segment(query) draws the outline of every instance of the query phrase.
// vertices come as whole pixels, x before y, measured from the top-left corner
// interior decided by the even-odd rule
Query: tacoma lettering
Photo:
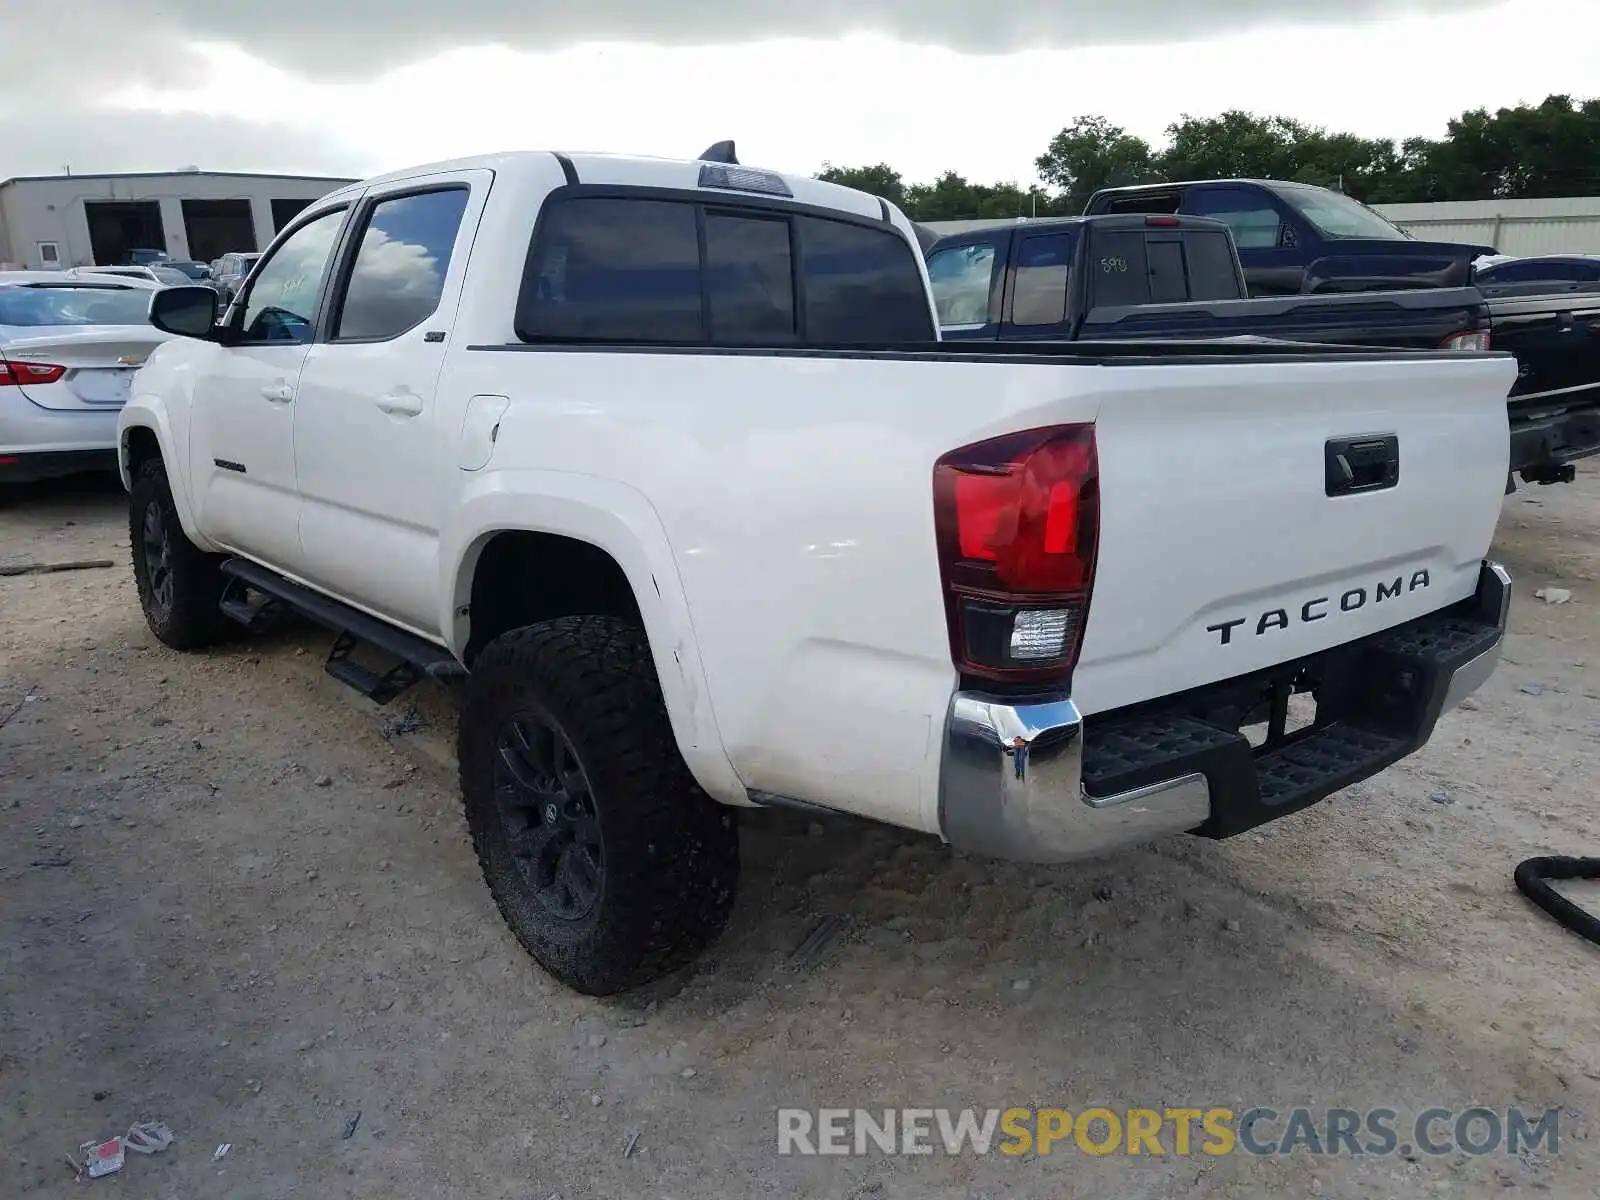
[[[1408,578],[1398,575],[1391,581],[1380,581],[1371,589],[1364,587],[1350,588],[1339,597],[1339,609],[1344,612],[1355,612],[1370,603],[1380,603],[1430,586],[1431,578],[1427,569],[1419,569]],[[1277,608],[1263,611],[1254,619],[1256,636],[1261,636],[1274,629],[1288,629],[1291,625],[1290,609]],[[1330,615],[1326,608],[1333,602],[1329,596],[1322,596],[1307,600],[1298,608],[1298,623],[1309,623],[1326,619]],[[1218,634],[1218,645],[1230,645],[1233,639],[1233,631],[1250,623],[1251,618],[1244,617],[1208,625],[1205,631]]]

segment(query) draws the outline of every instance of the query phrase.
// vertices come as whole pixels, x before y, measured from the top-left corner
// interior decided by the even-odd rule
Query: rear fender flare
[[[450,606],[440,614],[440,626],[452,651],[462,657],[470,640],[473,579],[482,550],[497,533],[515,531],[555,534],[586,542],[608,553],[627,577],[642,617],[674,735],[683,758],[704,790],[725,803],[748,804],[747,793],[728,757],[717,726],[687,600],[670,543],[653,505],[637,490],[612,480],[552,471],[512,469],[474,477],[449,514],[441,533],[441,594]]]

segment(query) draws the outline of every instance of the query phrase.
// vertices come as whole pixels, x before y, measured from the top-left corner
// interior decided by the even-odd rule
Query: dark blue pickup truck
[[[1418,289],[1385,293],[1301,295],[1251,299],[1227,226],[1211,219],[1156,215],[1056,219],[967,230],[938,239],[925,253],[943,339],[1069,341],[1257,336],[1298,341],[1428,349],[1484,349],[1488,341],[1488,311],[1481,295],[1471,287]]]
[[[1448,286],[1414,280],[1404,290],[1325,288],[1319,293],[1250,297],[1228,225],[1206,218],[1157,213],[1039,220],[969,229],[942,237],[920,230],[943,340],[1041,342],[1208,339],[1248,336],[1350,345],[1511,351],[1519,361],[1519,379],[1508,400],[1512,471],[1528,482],[1549,483],[1572,479],[1575,461],[1600,453],[1600,285],[1527,284]]]
[[[1284,181],[1238,179],[1151,184],[1100,190],[1090,198],[1084,215],[1178,214],[1219,220],[1232,233],[1252,296],[1291,295],[1331,291],[1386,291],[1404,288],[1470,285],[1474,259],[1495,253],[1493,246],[1419,241],[1352,197],[1323,188]]]

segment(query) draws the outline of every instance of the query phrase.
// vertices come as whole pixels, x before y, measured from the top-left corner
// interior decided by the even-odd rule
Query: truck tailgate
[[[1338,646],[1439,609],[1472,594],[1498,517],[1508,462],[1506,398],[1516,368],[1509,356],[1452,354],[1400,360],[1278,363],[1130,367],[1105,393],[1096,422],[1102,500],[1099,557],[1082,654],[1074,678],[1074,698],[1084,713],[1103,711],[1193,688]],[[1399,467],[1391,484],[1386,463],[1393,456]]]

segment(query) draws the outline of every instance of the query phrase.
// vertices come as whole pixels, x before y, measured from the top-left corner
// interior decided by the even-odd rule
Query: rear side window
[[[558,201],[544,217],[524,277],[514,328],[523,340],[576,340],[687,344],[782,345],[798,343],[803,328],[806,342],[853,344],[932,340],[933,324],[918,258],[898,231],[778,211],[735,210],[693,201],[579,196]]]
[[[372,209],[346,287],[334,337],[341,339],[383,339],[396,336],[418,325],[437,309],[468,197],[468,189],[459,187],[380,200]]]
[[[1234,187],[1192,189],[1186,196],[1180,210],[1186,215],[1202,216],[1221,221],[1229,226],[1236,245],[1242,249],[1270,249],[1279,246],[1282,218],[1269,197],[1256,190]]]
[[[523,288],[516,325],[518,336],[531,339],[690,343],[703,339],[699,245],[695,206],[689,203],[636,199],[582,198],[559,202],[547,214]]]
[[[705,216],[705,268],[711,339],[719,343],[779,343],[795,341],[797,333],[789,221],[712,211]]]
[[[1014,325],[1054,325],[1065,321],[1067,285],[1075,252],[1076,238],[1070,231],[1023,238],[1019,247],[1013,288],[1012,321]]]
[[[795,220],[802,250],[807,341],[849,344],[933,340],[932,316],[919,264],[906,239],[891,228],[876,229],[844,222],[800,215]]]

